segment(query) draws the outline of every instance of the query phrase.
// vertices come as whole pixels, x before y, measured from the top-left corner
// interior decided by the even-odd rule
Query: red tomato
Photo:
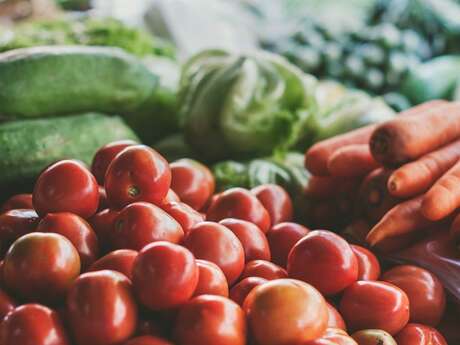
[[[74,214],[66,212],[60,213],[48,213],[40,222],[37,228],[37,232],[48,232],[57,233],[64,236],[73,244],[80,256],[82,271],[95,261],[98,256],[99,252],[98,240],[95,233],[89,224],[82,218]]]
[[[357,245],[350,245],[357,259],[358,263],[358,280],[376,280],[379,278],[381,270],[380,269],[380,265],[378,260],[376,256],[372,252],[365,248],[361,246]]]
[[[13,242],[23,235],[35,231],[39,221],[39,217],[35,211],[31,209],[14,209],[6,212],[0,215],[0,258],[3,258],[6,253]]]
[[[312,285],[325,295],[330,295],[337,294],[357,280],[358,274],[358,262],[349,244],[341,237],[329,231],[321,230],[317,230],[311,232],[296,243],[289,255],[287,268],[289,277],[302,280]]]
[[[186,204],[181,202],[170,202],[161,205],[161,208],[177,221],[181,226],[186,235],[192,227],[201,222],[205,220],[203,216],[197,211]]]
[[[200,211],[214,192],[215,186],[214,177],[209,169],[202,164],[194,160],[188,159],[180,159],[170,164],[172,178],[171,185],[171,189],[175,191],[181,200],[195,209]]]
[[[230,229],[237,237],[240,241],[244,249],[245,259],[246,262],[258,259],[270,261],[271,257],[269,245],[265,234],[254,224],[250,222],[238,219],[231,218],[227,218],[220,221],[219,223]]]
[[[273,262],[283,267],[287,267],[287,261],[288,255],[293,246],[302,238],[309,233],[309,229],[299,224],[290,222],[285,222],[274,225],[267,233],[267,237],[269,244]]]
[[[169,341],[159,338],[151,336],[141,336],[132,339],[126,342],[124,345],[173,345]]]
[[[114,230],[112,236],[112,243],[115,248],[140,250],[146,245],[152,242],[159,241],[166,241],[174,243],[178,243],[182,240],[184,233],[179,223],[160,208],[152,204],[145,202],[136,202],[125,207],[119,214],[114,223]]]
[[[227,297],[229,293],[228,284],[225,276],[221,269],[215,264],[209,261],[203,260],[195,260],[199,270],[199,280],[197,286],[195,290],[194,295],[195,296],[206,294],[219,295]]]
[[[309,284],[293,279],[279,279],[265,283],[254,288],[245,299],[244,306],[248,318],[249,326],[256,342],[265,345],[303,344],[321,336],[326,330],[328,319],[328,312],[326,302],[321,294]]]
[[[11,311],[15,308],[16,304],[14,300],[4,291],[0,289],[0,321]]]
[[[134,263],[133,270],[133,284],[137,297],[142,304],[153,310],[157,310],[173,308],[181,305],[191,298],[197,286],[199,277],[199,271],[193,255],[190,251],[181,246],[167,242],[156,242],[145,246],[139,253]]]
[[[351,337],[360,345],[397,345],[397,344],[393,337],[388,333],[382,330],[376,329],[367,329],[365,330],[361,330],[352,334]]]
[[[105,188],[110,205],[114,208],[121,208],[131,203],[135,202],[142,201],[160,204],[167,194],[171,183],[171,172],[167,161],[161,155],[151,148],[143,145],[134,145],[126,148],[116,156],[110,164],[107,171],[105,179]]]
[[[119,214],[119,211],[109,209],[105,209],[97,213],[92,217],[90,218],[89,222],[96,234],[99,241],[100,248],[104,253],[111,246],[113,233],[114,233],[114,226],[115,220]]]
[[[340,312],[348,327],[353,330],[372,329],[381,329],[393,335],[400,331],[407,323],[409,319],[409,300],[405,292],[392,284],[378,281],[358,281],[346,289],[341,300],[340,307]]]
[[[138,255],[137,251],[126,249],[121,249],[112,252],[99,259],[90,266],[88,270],[89,271],[111,270],[119,272],[123,274],[131,280],[132,278],[132,272],[134,261]]]
[[[435,329],[431,327],[422,324],[410,323],[405,326],[396,336],[395,339],[398,345],[447,345],[447,342],[443,336]]]
[[[406,293],[410,302],[410,322],[421,323],[432,326],[436,326],[440,321],[444,313],[445,307],[445,294],[443,286],[437,277],[430,272],[422,268],[410,265],[397,266],[387,272],[382,276],[382,280],[396,285]]]
[[[334,307],[329,303],[327,303],[328,311],[328,328],[332,328],[341,329],[345,331],[347,330],[345,322],[340,314],[335,307]]]
[[[3,204],[0,209],[0,214],[11,210],[18,209],[33,209],[32,198],[32,194],[18,194],[11,197],[4,203]]]
[[[114,271],[104,270],[105,271],[89,272],[81,275],[75,282],[69,292],[67,298],[67,310],[70,327],[73,333],[75,341],[79,345],[98,345],[117,344],[129,339],[136,329],[137,319],[137,306],[132,291],[131,282],[124,275]]]
[[[38,233],[36,232],[22,236],[11,246],[4,260],[4,272],[3,272],[5,283],[9,290],[14,292],[26,300],[51,302],[60,300],[65,294],[73,282],[78,276],[80,272],[80,261],[78,253],[70,241],[61,235],[52,233]]]
[[[226,227],[220,224],[212,222],[202,222],[193,227],[184,239],[183,245],[187,248],[194,254],[196,258],[211,261],[221,268],[225,275],[230,286],[237,280],[244,268],[244,250],[240,242],[233,232]]]
[[[127,147],[132,146],[138,144],[134,141],[130,140],[122,140],[118,141],[112,142],[100,148],[96,153],[93,159],[91,167],[91,171],[96,178],[99,184],[102,185],[104,184],[105,175],[108,167],[117,154],[124,150]]]
[[[167,194],[165,198],[163,199],[162,204],[166,204],[172,202],[179,202],[181,201],[178,195],[171,189],[169,189]]]
[[[254,260],[247,263],[241,275],[241,279],[248,277],[260,277],[269,280],[280,279],[288,277],[286,270],[277,265],[265,260]]]
[[[243,279],[232,287],[230,291],[230,298],[237,303],[242,306],[246,297],[255,287],[268,282],[268,280],[260,277],[248,277]]]
[[[293,208],[292,201],[288,193],[281,186],[274,184],[266,184],[255,187],[250,191],[256,196],[266,209],[270,216],[272,226],[273,225],[283,222],[286,222],[291,220],[293,216]]]
[[[210,206],[207,213],[207,219],[211,221],[219,221],[226,218],[235,218],[249,221],[255,224],[265,233],[268,231],[271,223],[269,214],[260,201],[248,190],[241,188],[231,188],[222,193]]]
[[[194,298],[185,304],[180,310],[175,325],[174,336],[178,345],[246,345],[246,320],[243,310],[235,303],[229,299],[221,296],[211,295],[202,295]]]
[[[0,326],[0,344],[5,345],[70,345],[70,343],[57,313],[54,311],[44,306],[36,304],[27,304],[16,308],[6,316]]]
[[[308,342],[303,345],[358,345],[358,343],[346,333],[343,329],[333,328],[328,328],[325,333],[319,338],[309,342]]]

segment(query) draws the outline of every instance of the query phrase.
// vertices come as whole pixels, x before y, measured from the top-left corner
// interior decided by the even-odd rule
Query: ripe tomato
[[[374,329],[366,329],[368,330],[363,330],[356,332],[352,334],[352,338],[360,345],[398,345],[392,336],[388,333],[382,330]]]
[[[0,214],[0,258],[3,258],[8,250],[12,243],[20,237],[28,233],[35,231],[39,221],[39,217],[35,211],[31,209],[16,209]]]
[[[171,188],[179,196],[180,200],[189,205],[196,210],[202,209],[203,207],[214,192],[215,186],[215,182],[214,177],[209,169],[202,164],[194,160],[188,159],[180,159],[170,164],[172,177],[171,184]]]
[[[312,285],[325,295],[330,295],[337,294],[357,280],[358,274],[358,263],[356,257],[348,243],[341,237],[329,231],[321,230],[317,230],[311,232],[296,243],[289,255],[287,268],[289,277],[302,280]]]
[[[225,275],[230,286],[237,280],[244,268],[244,250],[240,242],[233,232],[226,227],[220,224],[212,222],[203,222],[194,226],[189,232],[183,241],[183,245],[187,248],[194,254],[196,258],[211,261],[221,268]]]
[[[126,342],[124,345],[173,345],[169,341],[159,338],[151,336],[141,336],[132,339]]]
[[[80,261],[78,253],[75,248],[68,239],[61,235],[52,233],[41,233],[35,232],[21,237],[13,243],[4,260],[4,272],[3,272],[5,283],[9,290],[14,292],[24,299],[31,301],[40,301],[49,302],[58,301],[64,296],[73,282],[78,276],[80,272]]]
[[[240,241],[244,249],[245,259],[246,262],[258,259],[270,261],[271,257],[269,245],[265,234],[254,224],[243,220],[231,218],[227,218],[220,221],[219,223],[230,229],[237,237]]]
[[[0,321],[11,311],[15,308],[16,304],[14,300],[4,291],[0,288]]]
[[[285,222],[274,225],[267,233],[267,237],[269,244],[271,252],[273,262],[283,267],[287,267],[287,261],[288,255],[293,246],[302,238],[309,233],[309,229],[299,224],[290,222]]]
[[[447,345],[447,342],[443,336],[435,329],[429,326],[414,323],[410,323],[405,326],[395,337],[398,345]]]
[[[205,294],[220,295],[228,298],[229,291],[228,284],[225,276],[221,269],[215,264],[209,261],[203,260],[195,260],[199,270],[199,280],[197,286],[193,295],[196,296]]]
[[[73,244],[80,256],[82,271],[95,261],[98,256],[99,252],[98,240],[95,233],[89,224],[82,218],[74,214],[66,212],[60,213],[49,213],[39,222],[37,229],[38,232],[48,232],[57,233],[64,236]]]
[[[268,280],[260,277],[248,277],[243,279],[232,287],[230,291],[230,298],[241,306],[243,306],[244,301],[247,296],[255,287],[268,282]]]
[[[314,340],[306,343],[305,345],[331,345],[329,344],[338,345],[358,345],[358,343],[343,330],[336,328],[328,328],[325,333],[321,337]]]
[[[0,209],[0,214],[11,210],[18,209],[33,209],[32,198],[32,194],[18,194],[11,197],[5,202],[3,204]]]
[[[138,144],[134,141],[130,140],[121,140],[119,141],[112,142],[100,148],[96,153],[93,159],[91,167],[91,171],[96,178],[99,184],[103,186],[106,172],[109,165],[118,153],[122,151],[127,147],[132,146]]]
[[[179,202],[181,201],[178,195],[171,189],[169,189],[167,194],[165,198],[162,201],[161,205],[166,204],[173,202]]]
[[[327,303],[328,311],[328,328],[332,328],[341,329],[345,331],[347,330],[345,322],[340,314],[334,306],[333,306],[329,303]]]
[[[178,243],[182,240],[184,233],[179,223],[160,208],[152,204],[145,202],[136,202],[125,207],[119,214],[115,220],[112,236],[112,243],[114,248],[139,250],[149,243],[157,241],[166,241],[174,243]]]
[[[409,319],[409,300],[404,291],[393,285],[385,282],[375,281],[358,281],[346,289],[342,297],[339,310],[347,325],[351,330],[374,329],[381,329],[393,335],[400,331],[407,323]]]
[[[248,277],[260,277],[269,280],[280,279],[288,277],[286,270],[277,265],[265,260],[254,260],[247,263],[241,275],[241,279]]]
[[[382,275],[382,280],[396,285],[406,293],[410,302],[410,321],[416,323],[422,323],[426,325],[435,326],[440,322],[445,310],[445,294],[443,286],[437,277],[430,272],[422,268],[411,265],[396,266]]]
[[[157,310],[173,308],[181,305],[191,298],[197,286],[199,277],[199,271],[193,255],[190,251],[181,246],[167,242],[162,241],[149,244],[140,251],[134,263],[133,270],[133,284],[138,300],[145,306],[153,310]]]
[[[186,235],[192,227],[197,224],[205,220],[203,216],[197,211],[186,204],[181,202],[170,202],[161,205],[161,208],[178,222],[181,226]]]
[[[68,293],[67,300],[67,311],[70,327],[73,333],[75,341],[79,345],[96,345],[117,344],[127,340],[135,332],[137,321],[137,306],[132,291],[131,282],[124,275],[114,271],[104,270],[105,271],[89,272],[81,275],[75,282]]]
[[[16,308],[8,314],[0,324],[0,344],[5,345],[70,345],[70,343],[57,313],[54,311],[44,306],[36,304],[27,304]]]
[[[112,242],[112,238],[114,231],[114,226],[115,220],[119,214],[119,211],[109,209],[105,209],[97,213],[88,220],[97,236],[99,243],[100,248],[102,252],[107,252],[111,247]]]
[[[274,184],[266,184],[255,187],[251,191],[259,200],[269,213],[272,225],[274,225],[282,222],[286,222],[291,220],[293,216],[293,208],[292,201],[288,193],[281,186]]]
[[[229,299],[221,296],[211,295],[201,295],[194,298],[185,304],[179,311],[174,330],[174,337],[178,345],[246,345],[246,321],[244,313],[240,306]]]
[[[269,214],[260,201],[248,190],[241,188],[231,188],[220,194],[218,198],[211,204],[207,212],[207,219],[211,221],[219,221],[226,218],[235,218],[249,221],[255,224],[265,233],[268,231],[271,223]]]
[[[290,279],[280,279],[267,282],[254,288],[245,299],[243,307],[247,314],[250,330],[256,342],[265,345],[304,344],[321,336],[326,330],[328,319],[327,305],[322,295],[310,285],[301,281]]]
[[[167,161],[158,153],[149,147],[142,145],[134,145],[126,148],[113,159],[108,168],[105,178],[105,188],[110,205],[114,208],[121,208],[131,203],[135,202],[142,201],[160,204],[167,194],[170,186],[171,178],[171,172]]]
[[[357,259],[358,263],[358,280],[376,280],[379,278],[381,270],[380,269],[380,265],[378,260],[376,256],[372,252],[365,248],[361,246],[355,245],[350,245]]]
[[[89,267],[88,271],[112,270],[119,272],[123,274],[131,280],[132,278],[132,272],[134,261],[138,255],[137,251],[126,249],[121,249],[109,253],[96,261]]]

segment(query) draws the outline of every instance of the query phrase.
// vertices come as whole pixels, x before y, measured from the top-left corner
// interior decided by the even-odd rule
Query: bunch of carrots
[[[348,191],[354,220],[352,228],[363,236],[369,245],[391,249],[395,243],[403,244],[428,231],[449,226],[454,239],[460,238],[460,102],[449,102],[441,100],[433,100],[414,107],[399,114],[396,118],[384,123],[371,125],[315,144],[306,152],[305,165],[312,175],[305,192],[308,197],[318,197],[322,195],[336,202],[340,192],[340,185],[353,186]]]

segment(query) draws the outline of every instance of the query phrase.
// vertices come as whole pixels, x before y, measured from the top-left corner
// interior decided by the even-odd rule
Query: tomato
[[[248,277],[243,279],[232,287],[230,291],[230,298],[237,303],[242,306],[246,297],[255,287],[268,282],[268,280],[260,277]]]
[[[228,284],[225,276],[221,269],[215,264],[209,261],[203,260],[195,260],[199,270],[199,280],[197,286],[193,295],[196,296],[205,294],[220,295],[228,298],[229,291]]]
[[[187,248],[199,259],[203,259],[214,263],[221,268],[225,275],[230,286],[237,280],[244,268],[244,250],[240,242],[233,232],[226,227],[220,224],[212,222],[203,222],[194,226],[189,232],[183,241],[183,245]]]
[[[141,336],[132,339],[126,342],[124,345],[173,345],[169,341],[159,338],[151,336]]]
[[[0,322],[8,313],[14,309],[16,304],[14,300],[4,291],[0,288]]]
[[[89,267],[88,271],[112,270],[119,272],[123,274],[131,280],[132,278],[132,272],[134,261],[138,255],[137,251],[126,249],[121,249],[109,253],[95,262]]]
[[[395,337],[398,345],[447,345],[447,342],[443,336],[435,329],[429,326],[414,323],[410,323],[405,326]]]
[[[32,198],[32,194],[18,194],[9,198],[0,208],[0,214],[11,210],[18,209],[33,209]]]
[[[366,329],[368,330],[363,330],[356,332],[352,334],[352,338],[360,345],[398,345],[392,336],[388,333],[382,330],[374,329]]]
[[[106,252],[111,247],[113,232],[114,234],[114,226],[115,220],[119,214],[119,211],[109,209],[105,209],[97,213],[89,219],[89,221],[93,229],[96,234],[99,241],[99,245],[102,252]]]
[[[96,153],[93,159],[91,167],[91,171],[96,178],[99,184],[102,185],[104,184],[105,175],[107,171],[109,165],[118,153],[122,151],[127,147],[132,146],[138,144],[134,141],[130,140],[121,140],[119,141],[112,142],[100,148]]]
[[[167,161],[161,155],[151,148],[143,145],[134,145],[126,148],[116,156],[110,164],[107,171],[104,184],[109,203],[114,208],[121,208],[131,203],[141,201],[150,202],[156,204],[160,204],[167,194],[171,183],[171,172]]]
[[[269,280],[279,279],[288,277],[286,270],[268,261],[262,260],[254,260],[247,263],[241,275],[241,279],[248,277],[260,277]]]
[[[243,307],[246,312],[251,333],[257,343],[268,345],[302,344],[320,337],[326,330],[328,319],[328,312],[326,302],[321,294],[309,284],[293,279],[280,279],[267,282],[254,288],[245,299]]]
[[[230,229],[237,237],[240,241],[244,249],[245,259],[246,262],[258,259],[270,261],[271,257],[269,245],[265,234],[254,224],[243,220],[231,218],[227,218],[220,221],[219,223]]]
[[[170,202],[161,205],[161,208],[178,222],[181,226],[186,235],[192,227],[197,224],[205,220],[203,216],[197,211],[186,204],[181,202]]]
[[[5,345],[70,345],[70,343],[57,313],[54,311],[44,306],[36,304],[27,304],[16,308],[8,314],[0,325],[0,344]]]
[[[266,184],[255,187],[251,191],[259,200],[269,213],[272,225],[274,225],[282,222],[286,222],[291,220],[293,216],[293,208],[292,201],[288,193],[281,186],[274,184]]]
[[[358,280],[376,280],[379,278],[381,270],[380,269],[380,265],[378,260],[376,256],[372,252],[365,248],[361,246],[355,245],[350,245],[357,259],[358,263]]]
[[[95,233],[89,224],[82,218],[74,214],[66,212],[60,213],[49,213],[39,222],[37,229],[38,232],[48,232],[57,233],[64,236],[73,244],[80,256],[82,270],[86,269],[89,265],[95,261],[98,256],[99,252],[98,240]]]
[[[35,231],[39,221],[39,217],[35,211],[31,209],[14,209],[6,212],[0,215],[0,258],[3,258],[6,253],[13,242],[23,235]]]
[[[117,344],[129,339],[136,329],[137,321],[137,306],[132,291],[131,282],[122,274],[114,271],[104,270],[105,271],[90,272],[82,274],[74,283],[69,292],[67,298],[67,310],[70,327],[77,345],[98,345]]]
[[[381,279],[397,286],[407,294],[410,302],[410,321],[416,323],[421,323],[432,326],[436,326],[440,321],[444,313],[446,304],[445,299],[445,294],[443,286],[439,279],[429,271],[419,267],[411,265],[400,265],[386,272]]]
[[[157,310],[173,308],[181,305],[191,298],[197,286],[199,277],[199,270],[192,253],[184,247],[167,242],[155,242],[144,247],[139,253],[134,263],[133,270],[133,284],[138,300],[145,306],[153,310]]]
[[[114,248],[139,250],[149,243],[157,241],[166,241],[174,243],[178,243],[182,240],[184,233],[179,223],[160,208],[152,204],[145,202],[136,202],[125,207],[119,214],[115,220],[113,233],[111,237]]]
[[[8,289],[26,300],[50,302],[60,300],[66,293],[73,282],[78,276],[80,272],[80,259],[77,251],[70,241],[61,235],[52,233],[41,233],[35,232],[21,237],[13,243],[4,260],[4,272],[3,272],[5,283]]]
[[[229,299],[221,296],[211,295],[202,295],[194,298],[185,304],[180,310],[176,322],[174,330],[174,335],[177,345],[246,345],[246,321],[244,313],[240,306]]]
[[[207,212],[207,219],[211,221],[219,221],[226,218],[235,218],[249,221],[255,224],[265,233],[269,230],[270,224],[270,215],[259,200],[248,190],[241,188],[231,188],[222,193],[210,206]]]
[[[288,255],[293,246],[302,238],[309,233],[309,229],[299,224],[290,222],[285,222],[274,225],[267,233],[267,237],[269,244],[273,262],[283,267],[287,267],[287,261]]]
[[[317,230],[311,232],[296,243],[289,255],[287,268],[289,277],[302,280],[312,285],[319,290],[322,294],[329,295],[337,294],[357,280],[358,274],[358,262],[349,244],[341,237],[329,231],[321,230]]]
[[[341,300],[339,310],[347,325],[351,330],[374,329],[381,329],[393,335],[402,329],[407,323],[409,319],[409,300],[405,292],[396,286],[385,282],[375,281],[358,281],[345,290]]]
[[[161,204],[167,204],[173,202],[179,202],[181,201],[178,195],[171,189],[169,189],[167,194],[164,199],[163,199]]]
[[[328,328],[325,333],[325,334],[318,338],[303,345],[332,345],[330,344],[337,345],[358,345],[358,343],[343,330],[336,328]]]
[[[334,306],[333,306],[329,303],[327,303],[328,311],[328,328],[332,328],[341,329],[345,331],[347,330],[345,322],[340,314]]]
[[[214,192],[215,186],[215,182],[214,177],[209,169],[202,164],[194,160],[188,159],[180,159],[170,164],[171,173],[172,175],[171,188],[179,196],[180,200],[189,205],[196,210],[202,209],[203,207]]]

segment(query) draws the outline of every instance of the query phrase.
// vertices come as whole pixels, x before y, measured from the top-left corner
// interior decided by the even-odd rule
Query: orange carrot
[[[460,157],[460,139],[452,143],[425,155],[413,162],[408,163],[393,172],[388,181],[388,189],[393,196],[405,198],[415,196],[425,192],[448,170],[457,162]]]
[[[368,144],[355,144],[346,146],[335,151],[331,156],[328,162],[328,169],[331,175],[336,176],[352,177],[355,176],[364,176],[379,166],[371,154],[370,149]]]

